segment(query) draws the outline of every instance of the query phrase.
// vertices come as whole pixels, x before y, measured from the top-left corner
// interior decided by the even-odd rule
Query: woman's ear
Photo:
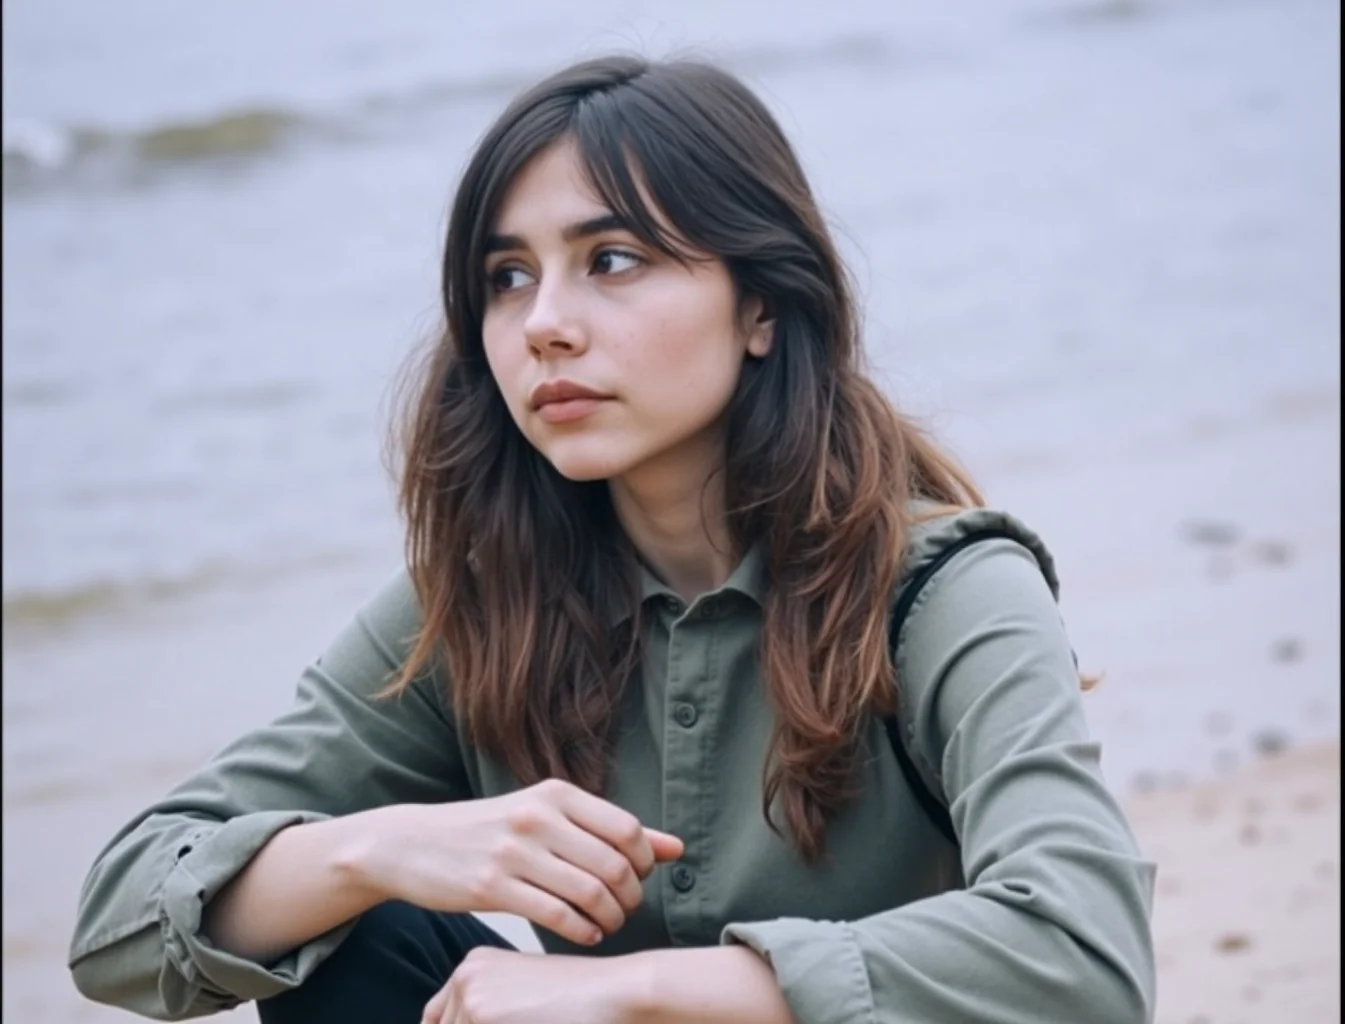
[[[751,298],[744,308],[744,323],[747,334],[747,353],[756,358],[763,358],[771,351],[775,333],[775,321],[767,309],[765,302],[759,298]]]

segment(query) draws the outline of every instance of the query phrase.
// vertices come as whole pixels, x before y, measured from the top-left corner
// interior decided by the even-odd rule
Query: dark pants
[[[507,941],[472,915],[435,913],[401,902],[387,902],[365,913],[337,950],[297,989],[257,1003],[261,1024],[419,1024],[424,1005],[439,991],[473,947],[486,946],[514,949]]]

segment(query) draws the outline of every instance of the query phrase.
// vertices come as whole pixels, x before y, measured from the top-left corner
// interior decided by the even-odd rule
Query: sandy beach
[[[1341,1019],[1340,875],[1340,754],[1338,744],[1325,744],[1276,755],[1244,769],[1231,778],[1132,800],[1128,808],[1144,849],[1159,865],[1154,920],[1159,981],[1157,1024],[1327,1024]]]

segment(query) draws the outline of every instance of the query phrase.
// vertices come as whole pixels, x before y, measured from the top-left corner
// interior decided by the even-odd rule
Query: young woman
[[[97,859],[82,894],[70,965],[84,994],[149,1016],[180,1020],[257,999],[263,1022],[775,1022],[1148,1021],[1155,974],[1149,922],[1153,873],[1104,783],[1084,719],[1078,673],[1056,609],[1054,568],[1042,542],[1014,518],[984,509],[974,486],[865,377],[852,293],[796,157],[766,107],[734,77],[702,63],[602,59],[565,70],[517,98],[485,136],[460,185],[448,230],[442,282],[446,324],[408,403],[402,504],[408,527],[407,565],[302,676],[292,709],[240,740],[121,831]],[[518,953],[471,915],[504,911],[532,920],[548,956]],[[894,637],[890,617],[904,581],[936,564]],[[926,785],[950,810],[956,841],[945,839],[922,800]]]

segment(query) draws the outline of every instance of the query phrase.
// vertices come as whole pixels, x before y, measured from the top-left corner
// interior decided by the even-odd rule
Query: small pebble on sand
[[[1131,781],[1131,790],[1136,793],[1149,793],[1155,791],[1159,786],[1159,777],[1154,771],[1142,770],[1133,775]]]
[[[1304,646],[1301,640],[1295,637],[1281,637],[1274,642],[1271,649],[1272,660],[1281,664],[1288,664],[1299,660],[1304,652]]]
[[[1309,792],[1300,794],[1294,799],[1293,806],[1296,811],[1300,813],[1315,813],[1321,809],[1323,802],[1322,797],[1316,793]]]
[[[1252,745],[1257,754],[1263,757],[1272,757],[1282,753],[1289,747],[1289,740],[1285,733],[1279,730],[1271,728],[1266,728],[1255,733],[1252,738]]]
[[[1223,547],[1231,545],[1238,540],[1239,530],[1235,524],[1211,520],[1191,520],[1181,525],[1182,537],[1189,543],[1206,546]]]
[[[1254,545],[1251,554],[1258,561],[1268,565],[1281,566],[1285,565],[1291,561],[1293,553],[1291,546],[1285,542],[1274,540],[1265,540]]]
[[[1217,940],[1215,945],[1216,951],[1227,954],[1241,952],[1250,947],[1251,943],[1250,937],[1243,933],[1226,933]]]

